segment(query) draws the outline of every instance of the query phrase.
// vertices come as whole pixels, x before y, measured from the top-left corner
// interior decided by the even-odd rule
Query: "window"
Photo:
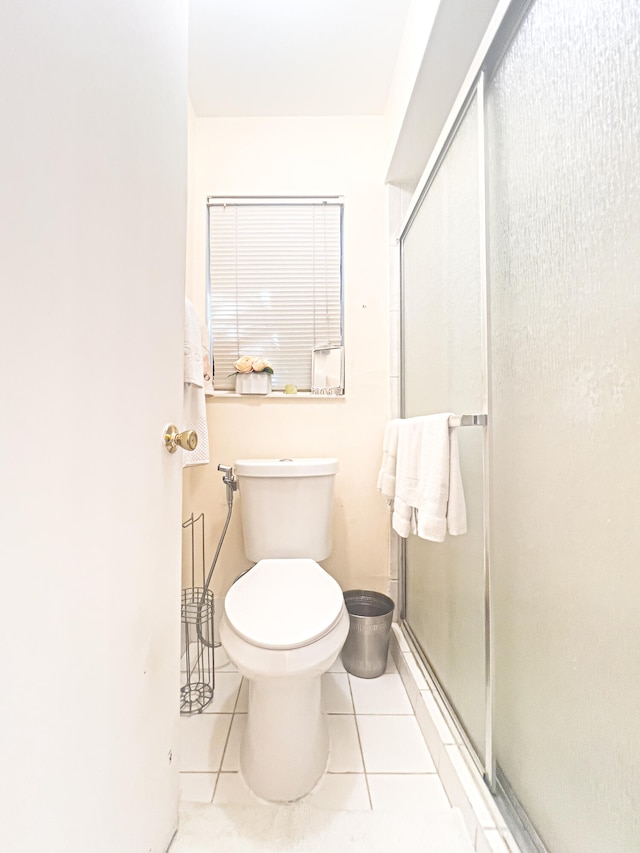
[[[342,294],[342,234],[343,204],[341,198],[212,198],[208,199],[209,223],[209,307],[216,389],[232,390],[234,386],[233,363],[242,355],[260,356],[269,360],[274,369],[273,390],[282,390],[288,384],[295,384],[300,391],[312,390],[312,354],[314,350],[341,347],[343,343]]]

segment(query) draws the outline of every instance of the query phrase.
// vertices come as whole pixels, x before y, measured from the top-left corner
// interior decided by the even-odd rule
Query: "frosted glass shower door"
[[[402,238],[403,298],[403,416],[407,417],[443,412],[476,413],[484,412],[480,229],[481,220],[478,105],[474,97],[418,210]],[[468,517],[468,533],[436,544],[411,535],[406,542],[405,560],[406,623],[458,715],[479,756],[484,754],[485,722],[485,633],[484,629],[482,427],[458,429],[461,466]]]
[[[618,0],[539,0],[533,7],[487,89],[488,112],[492,347],[492,569],[496,662],[495,750],[501,779],[515,795],[551,853],[631,853],[640,849],[640,382],[640,3]]]

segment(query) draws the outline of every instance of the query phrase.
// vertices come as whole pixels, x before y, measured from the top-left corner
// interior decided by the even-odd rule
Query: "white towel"
[[[205,396],[214,396],[213,377],[212,362],[210,350],[210,342],[209,333],[206,325],[201,322],[201,342],[203,367],[204,387]]]
[[[389,421],[385,429],[383,444],[383,455],[380,469],[378,475],[377,488],[386,497],[390,500],[394,499],[396,488],[397,451],[399,428],[402,422],[399,418]]]
[[[196,431],[199,443],[194,451],[181,450],[183,467],[205,464],[209,463],[209,448],[205,396],[205,381],[203,369],[203,356],[201,340],[201,322],[193,304],[185,298],[184,335],[184,383],[183,430],[192,429]]]
[[[458,436],[457,428],[450,428],[449,433],[449,456],[450,460],[449,477],[449,491],[447,509],[447,528],[450,535],[461,535],[467,533],[467,522],[466,507],[459,459]]]
[[[466,509],[460,472],[457,437],[448,425],[449,413],[402,420],[386,431],[382,465],[378,480],[378,487],[386,497],[393,499],[392,526],[401,537],[406,538],[411,533],[435,542],[443,542],[447,531],[452,535],[466,533]],[[395,474],[395,489],[392,494],[393,474],[389,472],[394,445],[394,432],[397,436]]]
[[[184,382],[200,387],[204,386],[203,361],[201,338],[201,322],[196,310],[191,301],[185,298],[184,331]]]

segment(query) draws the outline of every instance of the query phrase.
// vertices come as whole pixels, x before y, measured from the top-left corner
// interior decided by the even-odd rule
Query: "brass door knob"
[[[197,433],[193,430],[186,430],[180,433],[175,425],[171,424],[165,427],[164,432],[164,442],[166,450],[170,453],[176,452],[178,446],[187,451],[193,451],[197,446],[198,440]]]

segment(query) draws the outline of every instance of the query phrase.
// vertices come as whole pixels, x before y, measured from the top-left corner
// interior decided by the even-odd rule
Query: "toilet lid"
[[[266,559],[260,561],[234,583],[226,595],[224,607],[227,620],[236,633],[253,645],[273,649],[293,649],[307,645],[329,632],[337,622],[344,606],[343,592],[337,582],[312,559]]]

